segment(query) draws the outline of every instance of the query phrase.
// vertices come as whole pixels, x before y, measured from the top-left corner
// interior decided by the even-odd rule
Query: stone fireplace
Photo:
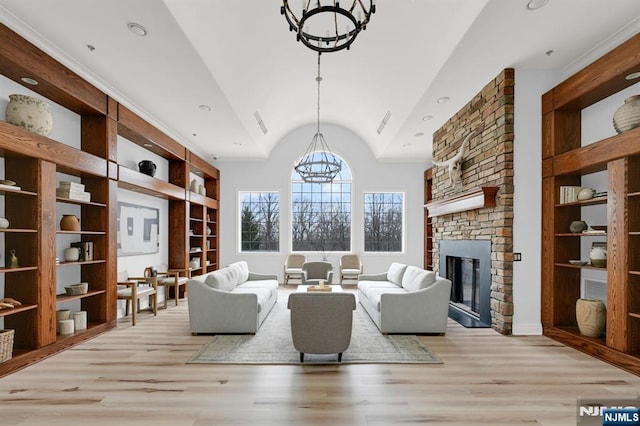
[[[482,205],[443,213],[432,217],[433,251],[433,264],[439,275],[447,276],[447,257],[458,257],[459,261],[450,261],[449,269],[457,270],[459,275],[479,268],[489,272],[488,292],[486,283],[473,275],[463,278],[471,283],[455,290],[453,308],[490,325],[495,330],[503,334],[511,334],[513,310],[512,292],[513,252],[512,228],[513,222],[513,155],[514,69],[505,69],[466,105],[433,135],[433,160],[444,161],[451,158],[458,152],[463,138],[473,130],[482,129],[470,139],[462,160],[462,187],[455,187],[450,184],[446,167],[433,167],[432,196],[436,203],[443,203],[484,187],[497,187],[496,204],[488,207]],[[489,246],[489,260],[483,265],[481,261],[474,265],[474,260],[480,258],[464,251],[464,247],[473,245],[476,240]],[[456,246],[453,253],[449,253],[448,244]],[[465,307],[466,301],[475,306]],[[488,303],[489,314],[485,312]]]

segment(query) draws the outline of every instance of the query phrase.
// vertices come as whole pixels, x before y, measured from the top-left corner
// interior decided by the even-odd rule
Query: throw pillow
[[[247,281],[249,276],[249,272],[248,265],[246,261],[240,261],[230,264],[230,267],[237,267],[239,270],[239,274],[238,281],[235,285],[241,284]]]
[[[208,274],[205,283],[210,286],[217,289],[225,291],[230,291],[234,290],[236,286],[239,282],[238,280],[240,276],[240,268],[237,266],[230,266],[212,272]]]
[[[403,275],[402,280],[402,287],[408,291],[413,291],[422,289],[427,287],[431,285],[435,282],[436,278],[436,274],[432,271],[428,271],[417,267],[409,265],[406,269]]]
[[[393,262],[389,267],[387,274],[387,280],[401,287],[402,279],[403,275],[407,266],[408,265]]]

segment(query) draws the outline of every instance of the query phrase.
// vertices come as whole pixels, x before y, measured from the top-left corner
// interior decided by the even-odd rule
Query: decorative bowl
[[[594,230],[601,231],[607,231],[607,226],[605,225],[593,225],[590,227]]]
[[[0,180],[0,184],[6,185],[8,186],[12,186],[16,185],[16,182],[11,180]]]
[[[569,260],[568,262],[573,265],[576,265],[583,266],[588,264],[588,261],[576,260]]]
[[[88,291],[88,282],[81,282],[81,283],[69,285],[70,286],[65,286],[65,288],[67,295],[79,295],[86,294]]]

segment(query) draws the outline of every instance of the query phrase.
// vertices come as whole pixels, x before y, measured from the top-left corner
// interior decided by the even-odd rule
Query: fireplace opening
[[[440,240],[439,245],[439,273],[452,281],[449,309],[449,317],[467,328],[486,328],[491,326],[490,298],[491,294],[491,241],[485,240]]]
[[[450,299],[453,304],[462,309],[479,318],[479,282],[480,280],[479,275],[480,271],[479,264],[479,259],[468,258],[455,256],[447,256],[447,272],[446,276],[450,277],[452,284],[452,289]]]

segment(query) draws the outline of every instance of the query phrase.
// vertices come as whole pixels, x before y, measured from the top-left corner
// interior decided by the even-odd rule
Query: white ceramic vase
[[[6,121],[10,123],[46,137],[51,133],[53,126],[53,121],[49,105],[41,100],[26,95],[16,94],[9,95],[10,100],[6,109]]]
[[[640,126],[640,95],[635,95],[625,99],[625,103],[616,110],[613,117],[613,124],[615,129],[619,134],[633,129]]]
[[[590,252],[589,256],[592,266],[596,267],[600,267],[602,268],[606,267],[607,259],[607,252],[605,248],[599,247],[593,247]]]
[[[75,262],[79,260],[79,248],[77,247],[69,247],[64,250],[64,257],[65,261],[71,262]]]
[[[8,219],[4,218],[5,217],[0,217],[0,228],[4,229],[8,228],[10,223],[9,223]]]

